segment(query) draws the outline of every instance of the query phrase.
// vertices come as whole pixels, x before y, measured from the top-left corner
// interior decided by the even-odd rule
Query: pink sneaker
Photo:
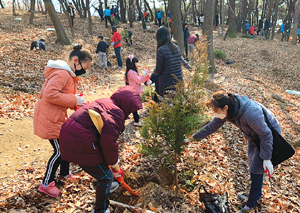
[[[39,191],[48,195],[52,197],[58,197],[60,193],[60,190],[55,186],[55,182],[53,182],[55,181],[51,182],[48,186],[44,187],[41,182],[40,185],[38,189],[38,191]]]
[[[78,176],[76,176],[70,173],[69,175],[63,177],[66,179],[69,179],[70,181],[75,183],[79,181],[80,177]]]

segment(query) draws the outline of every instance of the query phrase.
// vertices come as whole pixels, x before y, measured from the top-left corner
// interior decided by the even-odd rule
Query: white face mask
[[[225,114],[223,113],[218,114],[220,113],[213,113],[215,117],[223,120],[223,118],[224,120],[227,116],[226,112]]]

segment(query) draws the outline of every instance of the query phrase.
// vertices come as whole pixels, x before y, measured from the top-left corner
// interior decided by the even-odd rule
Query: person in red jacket
[[[109,164],[113,168],[118,164],[118,145],[117,141],[119,136],[123,131],[125,127],[124,124],[129,115],[130,114],[142,108],[142,102],[139,94],[132,86],[125,86],[118,90],[109,98],[101,98],[85,105],[73,113],[64,123],[61,129],[59,140],[62,159],[78,164],[83,170],[95,178],[98,182],[96,190],[96,201],[94,205],[94,212],[110,212],[108,207],[109,205],[108,194],[110,190],[113,177],[113,173],[120,176],[124,175],[124,171],[116,172],[114,168],[112,172],[109,168]],[[92,109],[100,114],[104,124],[100,135],[89,115],[88,109]]]
[[[255,28],[252,26],[251,25],[249,33],[253,39],[255,37],[254,32],[256,29],[257,28]]]
[[[114,48],[117,59],[118,65],[118,69],[121,69],[122,67],[121,49],[121,36],[119,32],[118,32],[116,27],[112,27],[112,42],[111,44],[113,47]]]

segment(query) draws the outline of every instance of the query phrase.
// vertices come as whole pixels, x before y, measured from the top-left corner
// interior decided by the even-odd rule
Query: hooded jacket
[[[186,68],[190,69],[190,68],[189,64],[182,58],[181,53],[179,47],[175,45],[175,54],[169,45],[168,44],[164,44],[164,45],[158,48],[156,56],[156,67],[154,71],[155,74],[159,75],[159,96],[163,96],[166,90],[170,89],[174,89],[175,88],[171,88],[179,81],[177,80],[183,80],[181,65],[182,62]]]
[[[60,128],[67,117],[67,108],[72,108],[76,106],[77,99],[75,95],[77,91],[78,82],[78,78],[65,61],[59,60],[55,61],[49,60],[44,72],[46,80],[43,86],[40,94],[39,99],[35,106],[33,123],[34,127],[34,134],[44,139],[55,139],[59,137]]]
[[[272,133],[270,129],[267,125],[264,118],[263,109],[266,114],[271,125],[281,134],[281,130],[278,122],[273,113],[259,103],[248,98],[249,97],[235,95],[235,102],[234,115],[232,119],[225,118],[223,120],[215,117],[206,125],[195,134],[193,136],[194,139],[203,139],[217,130],[227,121],[229,121],[239,128],[243,133],[248,142],[248,159],[249,169],[251,173],[258,174],[263,174],[263,160],[270,160],[272,156],[273,146],[273,138]],[[260,150],[255,146],[254,142],[256,139],[260,139]]]
[[[117,141],[119,136],[125,128],[124,124],[129,114],[142,108],[142,104],[141,99],[137,91],[133,88],[129,86],[125,86],[117,91],[109,98],[98,99],[84,106],[76,111],[66,120],[61,129],[59,140],[61,155],[62,159],[71,162],[78,164],[81,166],[93,166],[104,163],[108,165],[115,165],[118,161],[118,145]],[[89,109],[93,109],[100,114],[104,123],[101,135],[99,134],[90,117],[88,111]]]

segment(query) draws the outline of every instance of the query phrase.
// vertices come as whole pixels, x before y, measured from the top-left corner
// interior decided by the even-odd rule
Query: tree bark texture
[[[228,16],[229,18],[229,25],[228,29],[226,33],[230,38],[235,38],[237,37],[236,30],[236,26],[235,9],[235,0],[229,0]]]
[[[126,9],[124,3],[124,1],[127,1],[125,0],[120,0],[120,10],[121,20],[120,21],[124,23],[126,23]]]
[[[207,58],[209,62],[210,67],[209,68],[209,73],[215,73],[216,69],[215,68],[214,62],[213,45],[213,30],[214,24],[213,26],[214,14],[215,9],[214,6],[215,0],[210,0],[210,3],[205,5],[204,14],[205,17],[204,22],[204,36],[206,36],[206,39],[208,43],[207,48]]]
[[[16,16],[15,5],[15,0],[13,0],[12,3],[12,8],[13,16]]]
[[[292,44],[295,45],[296,45],[297,41],[297,31],[299,22],[299,18],[300,4],[300,0],[297,0],[297,2],[295,4],[294,20],[293,28],[291,33],[292,35]]]
[[[136,0],[137,10],[138,8],[139,16],[141,17],[142,25],[143,29],[146,29],[146,26],[144,17],[143,13],[141,9],[140,0]]]
[[[171,13],[172,21],[172,31],[174,38],[178,43],[182,56],[183,55],[185,51],[184,50],[184,42],[183,31],[182,27],[181,20],[182,19],[180,10],[181,6],[181,1],[179,0],[169,0],[169,8]]]
[[[35,9],[35,0],[31,0],[30,11],[30,13],[29,24],[33,24],[34,15]]]
[[[91,0],[86,0],[86,5],[88,17],[88,31],[91,36],[92,34],[92,20],[91,15],[89,3],[91,3],[89,1]]]
[[[150,20],[153,21],[154,21],[154,16],[151,8],[150,7],[150,6],[147,0],[144,0],[144,3],[148,11],[149,14],[150,12]]]
[[[0,5],[3,10],[4,8],[4,4],[3,6],[2,0],[0,0]]]
[[[275,30],[278,14],[278,4],[279,0],[275,0],[274,3],[273,9],[274,11],[274,15],[272,17],[272,22],[271,24],[272,28],[272,32],[271,39],[274,39],[275,34]]]
[[[48,12],[48,13],[53,24],[56,32],[57,38],[57,42],[58,42],[65,45],[71,45],[71,43],[67,36],[61,23],[58,17],[54,7],[51,1],[52,0],[44,0],[45,7]]]
[[[134,2],[134,0],[129,0],[129,4],[128,8],[129,6],[128,11],[128,18],[130,25],[130,27],[133,27],[133,16],[134,14],[133,13],[134,9],[133,11],[134,4],[133,6]]]

